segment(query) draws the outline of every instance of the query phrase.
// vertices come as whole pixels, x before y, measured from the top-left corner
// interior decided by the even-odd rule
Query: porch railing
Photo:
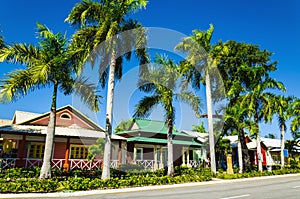
[[[83,169],[88,170],[101,168],[102,162],[102,160],[101,159],[97,159],[93,161],[92,162],[84,159],[69,159],[69,162],[70,170],[75,169]],[[25,168],[30,168],[34,166],[38,166],[38,167],[42,166],[43,160],[41,159],[25,159]],[[65,159],[53,159],[52,162],[52,168],[62,169],[65,161]],[[117,168],[118,166],[118,160],[111,160],[110,165],[111,168]]]
[[[39,167],[42,166],[43,160],[41,159],[30,159],[32,158],[28,159],[29,158],[25,159],[25,168],[30,168],[35,166]]]
[[[201,166],[199,161],[197,160],[189,160],[189,166],[193,168],[197,168]]]
[[[152,169],[153,171],[154,167],[154,160],[136,160],[136,164],[138,164],[144,166],[144,169]]]
[[[16,166],[16,160],[17,162],[18,158],[1,158],[0,161],[0,169],[15,168]]]
[[[70,161],[69,159],[70,169],[70,170],[77,169],[84,169],[89,170],[94,169],[101,168],[101,166],[102,160],[94,160],[93,162],[81,159],[71,159]]]

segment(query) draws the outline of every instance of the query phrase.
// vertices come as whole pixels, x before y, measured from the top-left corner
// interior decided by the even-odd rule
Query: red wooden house
[[[102,128],[72,106],[68,105],[57,109],[56,117],[56,124],[54,150],[52,164],[52,168],[62,168],[63,164],[68,163],[70,169],[78,168],[83,169],[99,168],[102,161],[101,159],[96,159],[92,162],[87,161],[88,147],[93,144],[96,144],[96,139],[105,137],[104,129]],[[24,167],[41,166],[44,152],[45,141],[47,126],[49,119],[49,113],[39,114],[16,111],[10,124],[3,124],[0,127],[0,167],[3,168],[18,166],[19,167]],[[125,159],[122,150],[126,144],[126,138],[121,137],[116,135],[112,135],[111,167],[116,167],[121,163],[125,163]]]

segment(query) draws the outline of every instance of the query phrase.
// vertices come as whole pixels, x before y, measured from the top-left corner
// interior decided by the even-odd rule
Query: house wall
[[[257,151],[250,151],[249,149],[249,153],[251,162],[252,165],[256,165],[257,164],[258,156],[256,152]],[[265,166],[267,165],[267,157],[266,159],[267,154],[266,154],[267,152],[264,146],[262,144],[261,149],[261,151],[263,160],[262,161],[262,165]]]
[[[53,160],[54,159],[65,159],[65,155],[67,146],[67,143],[65,142],[56,142],[54,148]]]
[[[152,148],[143,148],[143,159],[146,160],[154,160],[154,149]]]
[[[92,129],[93,131],[93,128],[91,127],[74,114],[71,111],[67,110],[62,110],[64,111],[57,112],[56,115],[56,126],[63,126],[67,127],[72,125],[75,124],[80,127],[88,129]],[[47,126],[49,121],[49,115],[48,117],[40,118],[42,119],[31,122],[31,124],[38,125]],[[59,117],[63,114],[67,114],[71,116],[71,119],[67,119]]]
[[[128,143],[127,144],[127,162],[129,162],[129,163],[133,161],[133,155],[134,147],[134,143],[130,142]]]
[[[182,146],[180,145],[173,145],[173,156],[174,166],[178,166],[182,164],[183,163],[182,160]]]

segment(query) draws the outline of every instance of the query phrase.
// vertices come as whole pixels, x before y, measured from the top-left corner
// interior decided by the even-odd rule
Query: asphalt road
[[[277,177],[273,178],[251,179],[232,181],[225,181],[219,182],[215,184],[206,184],[194,186],[161,189],[159,190],[139,191],[120,193],[99,194],[86,196],[80,196],[76,197],[72,196],[67,198],[76,199],[82,198],[87,199],[156,199],[240,199],[264,199],[268,198],[275,199],[300,199],[300,175],[296,176]]]

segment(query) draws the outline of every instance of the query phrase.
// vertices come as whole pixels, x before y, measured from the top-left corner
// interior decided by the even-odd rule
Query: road
[[[300,175],[297,176],[291,176],[271,178],[265,178],[261,179],[257,178],[255,180],[251,179],[248,179],[244,181],[239,180],[235,181],[225,181],[219,182],[215,184],[205,184],[201,185],[184,187],[176,188],[171,188],[156,190],[142,191],[122,193],[103,194],[75,197],[67,197],[73,199],[77,199],[81,198],[88,199],[157,199],[228,199],[265,199],[269,198],[274,199],[300,199]]]

